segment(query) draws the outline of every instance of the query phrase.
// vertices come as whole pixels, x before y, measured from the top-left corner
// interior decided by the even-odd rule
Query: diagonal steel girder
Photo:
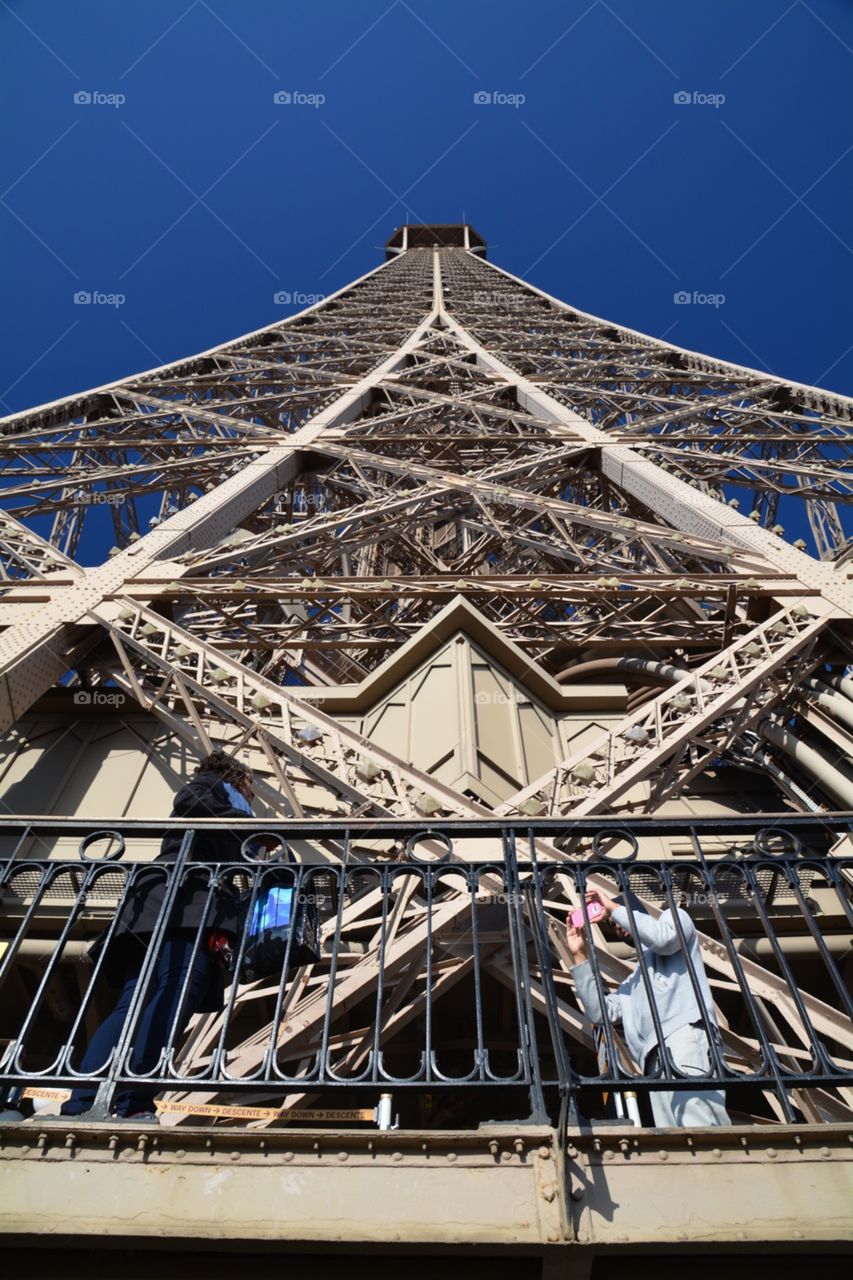
[[[745,550],[759,555],[767,565],[796,577],[811,591],[816,585],[838,616],[853,618],[853,586],[833,566],[815,560],[766,530],[758,527],[735,509],[699,491],[644,457],[640,448],[599,429],[514,370],[480,344],[448,314],[441,317],[483,365],[513,383],[524,409],[540,418],[551,419],[573,429],[586,442],[600,452],[601,473],[680,532],[720,542],[734,554]]]
[[[502,477],[517,474],[531,465],[517,462],[502,463],[483,471],[461,475],[411,461],[391,459],[349,446],[331,446],[321,442],[315,451],[321,454],[360,461],[387,473],[415,477],[431,487],[466,494],[475,494],[487,500],[499,501],[522,509],[546,513],[605,534],[613,534],[625,537],[651,537],[664,546],[671,545],[685,550],[683,536],[677,530],[606,511],[600,511],[548,495],[541,496],[520,487],[501,483]],[[725,546],[720,542],[692,535],[687,548],[699,557],[722,559]],[[576,446],[558,450],[558,456],[583,452]],[[549,455],[545,454],[535,460],[543,465],[550,461]],[[756,567],[764,561],[756,558],[752,561]],[[726,544],[730,556],[733,550]]]
[[[373,389],[385,375],[407,360],[435,319],[429,314],[409,338],[372,372],[288,439],[288,443],[260,453],[241,471],[163,523],[121,553],[83,575],[79,583],[54,594],[54,598],[23,619],[12,631],[0,635],[0,729],[5,729],[69,668],[69,653],[85,642],[84,630],[91,630],[90,610],[107,596],[119,592],[127,579],[159,561],[172,560],[187,551],[215,545],[243,519],[274,495],[301,469],[303,452],[312,446],[326,429],[338,426],[360,413]]]
[[[561,814],[583,815],[602,811],[653,774],[657,775],[652,797],[656,803],[673,795],[741,735],[789,695],[816,664],[815,643],[828,624],[827,618],[815,618],[804,605],[785,607],[698,668],[688,672],[635,713],[601,734],[498,807],[496,813]]]
[[[33,579],[49,581],[47,574],[60,572],[78,579],[85,571],[73,560],[19,521],[7,511],[0,510],[0,582],[14,583]],[[20,577],[9,573],[9,568],[18,569]]]
[[[209,571],[231,565],[238,559],[242,565],[259,555],[294,549],[330,534],[337,540],[360,525],[418,510],[429,503],[430,519],[448,518],[469,504],[472,498],[566,521],[605,536],[612,535],[624,540],[653,536],[664,545],[717,561],[721,560],[722,546],[697,538],[686,539],[680,533],[620,514],[588,507],[504,482],[522,473],[540,483],[552,483],[555,475],[535,476],[536,471],[551,469],[583,458],[587,451],[584,445],[560,444],[550,453],[541,453],[532,461],[503,461],[464,475],[402,459],[397,459],[344,445],[328,446],[320,440],[311,451],[316,455],[338,458],[352,465],[421,483],[419,488],[392,489],[316,516],[282,532],[264,532],[255,539],[242,542],[237,550],[218,551],[195,558],[192,569]],[[456,499],[456,504],[434,511],[434,501],[438,499]],[[753,558],[747,561],[750,573],[764,566],[763,561]],[[367,483],[362,469],[357,473],[363,486]],[[361,445],[370,444],[369,439],[360,439]]]
[[[672,384],[694,384],[719,390],[721,379],[734,395],[753,399],[770,387],[776,391],[793,393],[804,409],[822,415],[818,426],[833,429],[853,422],[853,399],[821,387],[811,386],[683,348],[599,316],[583,312],[487,260],[445,250],[444,258],[450,265],[451,285],[456,275],[468,273],[466,284],[494,284],[497,292],[481,310],[497,330],[508,330],[507,320],[528,319],[534,313],[546,336],[546,344],[553,344],[553,334],[568,336],[571,350],[586,351],[596,383],[616,383],[621,393],[626,382],[637,381],[626,374],[640,375],[643,383],[653,384],[655,375],[665,385],[667,398],[672,395]],[[629,353],[627,366],[602,379],[602,363],[611,365],[621,352]],[[535,333],[526,333],[516,325],[510,331],[515,340],[527,338],[531,349],[540,352]],[[767,417],[790,423],[790,409],[786,407],[782,418],[773,403],[767,403]],[[455,296],[462,294],[462,311],[475,314],[465,290],[455,289]],[[718,400],[707,401],[705,408],[713,410]],[[648,358],[647,364],[633,359],[641,355]],[[527,305],[538,304],[535,313]]]
[[[457,316],[488,350],[525,372],[535,365],[537,385],[565,405],[588,415],[598,426],[628,442],[639,432],[647,446],[655,437],[648,433],[660,427],[657,439],[689,440],[699,429],[707,437],[711,453],[722,409],[726,432],[736,420],[741,429],[772,436],[783,450],[797,449],[806,441],[840,477],[850,472],[845,446],[853,416],[853,399],[687,351],[575,309],[509,274],[495,265],[450,252],[446,254]],[[804,506],[821,558],[835,558],[845,547],[845,534],[835,513],[814,510],[820,500],[803,493]],[[752,484],[753,505],[769,527],[777,519],[764,479],[757,476]],[[801,472],[806,480],[815,464],[803,461]],[[702,463],[697,462],[694,483],[702,484]],[[486,288],[490,306],[477,298]]]
[[[128,681],[127,690],[155,715],[162,695],[168,693],[171,674],[177,672],[182,683],[201,703],[206,703],[222,718],[240,726],[247,734],[247,743],[255,735],[280,753],[289,767],[299,770],[334,796],[368,808],[370,816],[418,816],[418,799],[426,795],[440,801],[440,807],[459,816],[487,816],[490,810],[463,797],[428,774],[417,769],[298,696],[295,688],[274,684],[235,659],[143,605],[128,599],[92,609],[92,614],[110,634]],[[372,785],[360,779],[368,762]],[[302,727],[310,727],[313,733],[305,735]]]
[[[605,808],[681,751],[666,790],[672,795],[730,742],[770,711],[814,665],[814,642],[828,623],[802,606],[785,607],[643,707],[499,806],[496,813],[591,813]],[[425,811],[423,800],[459,817],[489,812],[314,707],[288,688],[275,684],[143,605],[127,599],[115,620],[116,604],[92,611],[111,635],[130,681],[129,692],[154,712],[175,671],[198,698],[272,746],[337,796],[367,804],[373,812],[402,816]],[[312,727],[318,735],[313,748],[300,742],[293,717]],[[366,760],[382,774],[372,790],[358,780]],[[154,670],[160,683],[143,689],[139,675]]]

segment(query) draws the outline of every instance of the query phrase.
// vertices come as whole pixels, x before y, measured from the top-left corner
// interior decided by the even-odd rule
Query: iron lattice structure
[[[563,680],[582,662],[632,653],[674,665],[678,675],[619,723],[502,802],[501,813],[526,815],[605,812],[640,779],[650,780],[651,809],[759,725],[779,737],[798,698],[806,715],[821,694],[803,683],[822,661],[847,666],[852,605],[842,513],[852,499],[848,465],[853,401],[695,354],[578,312],[484,261],[484,243],[469,227],[401,228],[390,240],[386,263],[313,308],[212,351],[5,419],[3,426],[3,562],[7,626],[0,640],[5,726],[74,668],[88,681],[115,683],[196,746],[227,732],[260,752],[286,811],[299,816],[469,814],[484,810],[325,714],[310,691],[363,682],[459,595],[533,664]],[[107,521],[116,541],[104,563],[84,569],[88,521]],[[810,538],[785,539],[779,521]]]
[[[386,263],[314,307],[208,352],[7,418],[3,425],[3,632],[0,636],[0,715],[6,729],[57,682],[117,687],[200,754],[220,742],[251,757],[271,812],[317,823],[369,818],[380,838],[383,820],[581,817],[632,807],[653,813],[720,760],[766,769],[795,809],[853,808],[853,778],[837,760],[853,748],[848,682],[853,608],[843,517],[852,496],[849,468],[853,400],[692,353],[572,309],[486,261],[483,241],[468,227],[401,228],[390,238]],[[355,692],[381,680],[389,662],[431,630],[458,626],[491,635],[527,681],[559,700],[590,667],[643,674],[621,714],[578,738],[576,748],[496,800],[446,781],[342,715]],[[389,911],[384,999],[405,1023],[423,1006],[420,967],[432,933],[406,893]],[[302,970],[285,1003],[288,1026],[310,1041],[325,980]],[[349,969],[332,1011],[377,988],[377,969],[369,954]],[[775,977],[755,963],[750,981],[802,1039],[795,1009],[785,1006]],[[712,938],[701,937],[705,962],[724,984],[732,970]],[[101,564],[83,565],[109,521],[115,545]],[[469,908],[464,893],[443,908],[442,927],[452,931]],[[375,900],[369,893],[342,921],[357,932]],[[216,1019],[193,1043],[202,1056],[219,1035]],[[837,1012],[810,997],[819,1015],[837,1030]],[[341,1041],[355,1063],[363,1048],[355,1033]],[[610,957],[608,976],[617,982],[629,967]],[[443,979],[449,989],[466,971],[458,962]],[[564,1007],[565,1031],[578,1035],[578,1018]],[[253,1039],[235,1060],[250,1070]],[[570,960],[554,934],[560,968]]]

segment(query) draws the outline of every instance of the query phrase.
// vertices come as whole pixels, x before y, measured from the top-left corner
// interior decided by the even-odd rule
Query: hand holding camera
[[[606,915],[605,910],[601,902],[597,899],[591,899],[589,893],[587,896],[587,914],[590,923],[594,923]],[[571,924],[576,927],[582,929],[585,925],[586,919],[583,908],[578,908],[571,913],[570,918]]]
[[[586,915],[582,907],[571,912],[567,921],[567,942],[575,963],[582,963],[586,958],[586,945],[585,928],[587,921],[591,924],[608,919],[618,904],[599,890],[594,889],[586,891]]]

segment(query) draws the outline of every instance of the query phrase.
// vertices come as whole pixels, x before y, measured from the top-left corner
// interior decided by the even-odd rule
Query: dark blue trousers
[[[178,933],[164,937],[156,969],[150,980],[147,1001],[133,1038],[135,1046],[130,1065],[133,1072],[144,1072],[154,1067],[167,1040],[180,1002],[184,983],[189,973],[195,934]],[[141,948],[138,959],[132,962],[117,1004],[92,1037],[83,1056],[79,1070],[95,1074],[101,1070],[118,1042],[136,989],[145,955]],[[184,999],[181,1021],[175,1032],[174,1043],[176,1048],[189,1019],[198,1009],[210,983],[212,962],[202,941]],[[126,1115],[153,1110],[153,1099],[163,1088],[140,1085],[122,1087],[113,1097],[112,1110],[115,1114]],[[90,1109],[95,1101],[96,1087],[85,1086],[74,1091],[61,1108],[62,1115],[78,1115]]]

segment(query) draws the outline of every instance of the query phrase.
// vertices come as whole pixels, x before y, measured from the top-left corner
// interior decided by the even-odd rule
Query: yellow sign
[[[250,1120],[282,1119],[318,1122],[375,1122],[375,1109],[332,1110],[312,1109],[301,1110],[267,1107],[226,1106],[186,1102],[170,1102],[157,1100],[154,1105],[160,1114],[170,1113]],[[31,1087],[24,1090],[23,1098],[64,1101],[72,1095],[70,1090]]]
[[[311,1121],[334,1121],[371,1122],[375,1120],[374,1109],[347,1110],[301,1110],[281,1108],[208,1105],[188,1102],[170,1102],[157,1100],[155,1105],[159,1113],[175,1113],[250,1120],[281,1119]]]

